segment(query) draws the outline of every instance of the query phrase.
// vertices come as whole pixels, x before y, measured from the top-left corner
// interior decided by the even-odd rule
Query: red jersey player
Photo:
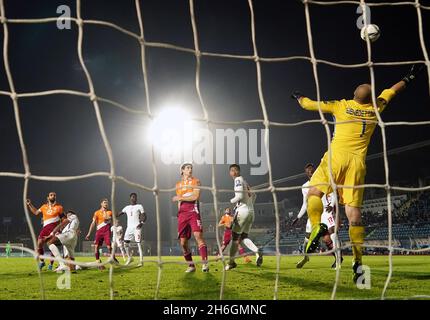
[[[231,229],[234,219],[232,209],[228,207],[224,209],[224,214],[221,218],[218,226],[221,227],[225,227],[225,229],[223,237],[223,242],[221,248],[221,252],[223,252],[227,246],[228,246],[231,241],[232,237],[232,229]],[[251,259],[247,256],[245,256],[245,249],[241,246],[239,244],[239,254],[244,257],[244,259],[246,263],[250,263]],[[220,253],[219,252],[218,257],[220,257]]]
[[[209,268],[207,260],[207,247],[203,235],[203,230],[199,211],[200,183],[199,179],[192,176],[193,167],[191,163],[183,163],[180,168],[182,179],[176,183],[176,195],[172,199],[173,202],[178,202],[178,236],[185,260],[190,264],[186,271],[187,273],[196,271],[192,258],[192,255],[188,245],[188,241],[191,237],[192,232],[199,247],[199,251],[202,261],[202,272],[208,272]]]
[[[85,239],[88,241],[93,229],[96,225],[96,232],[94,244],[95,253],[95,257],[98,262],[102,263],[100,256],[99,250],[105,241],[109,254],[111,254],[112,247],[111,246],[111,227],[112,211],[108,210],[109,203],[107,199],[102,199],[100,204],[101,208],[94,213],[92,223],[91,221],[90,227]],[[112,257],[116,263],[119,263],[115,257]],[[100,269],[104,269],[102,266]]]
[[[44,245],[46,242],[46,237],[51,234],[55,227],[58,225],[63,214],[63,207],[56,202],[56,192],[50,192],[47,198],[47,202],[38,209],[33,205],[30,199],[26,199],[26,203],[29,209],[34,215],[38,215],[42,212],[43,227],[39,235],[37,244],[38,248],[38,253],[43,256],[44,252]],[[45,265],[44,259],[40,259],[39,268],[42,269]],[[52,267],[54,260],[53,259],[47,268],[52,271]]]

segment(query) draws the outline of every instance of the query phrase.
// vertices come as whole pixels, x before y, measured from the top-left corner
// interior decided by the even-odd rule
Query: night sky
[[[88,98],[69,95],[53,95],[19,99],[19,111],[32,175],[65,176],[109,170],[109,162],[99,131],[93,106]],[[40,24],[9,24],[9,57],[15,88],[19,93],[58,89],[67,89],[88,92],[88,84],[77,56],[78,27],[73,23],[71,30],[59,30],[53,22]],[[85,24],[83,51],[85,61],[94,82],[96,94],[138,110],[146,110],[145,94],[138,40],[106,27]],[[250,60],[202,57],[201,90],[211,120],[236,121],[263,118],[257,90],[255,62]],[[194,117],[203,117],[195,87],[195,56],[191,53],[148,47],[146,52],[151,110],[155,115],[167,105],[178,102]],[[201,51],[247,55],[253,54],[248,3],[244,0],[195,0],[195,11]],[[300,1],[255,0],[254,4],[257,43],[260,57],[309,56],[304,6]],[[150,187],[153,183],[150,146],[146,138],[149,119],[143,115],[128,113],[100,101],[101,113],[114,155],[117,174]],[[336,6],[309,5],[316,58],[346,64],[367,62],[366,44],[360,38],[356,23],[358,16],[355,4]],[[316,100],[316,92],[311,63],[303,59],[286,62],[262,62],[263,91],[270,121],[291,123],[319,118],[319,114],[302,110],[290,96],[295,89]],[[372,45],[373,62],[424,60],[419,41],[417,14],[413,6],[371,7],[371,22],[381,27],[382,37]],[[270,133],[270,151],[274,180],[301,173],[306,162],[317,164],[327,147],[325,132],[320,123],[286,128],[272,127]],[[194,49],[188,0],[143,0],[141,4],[146,41],[168,43]],[[37,206],[41,204],[50,190],[56,191],[60,203],[79,212],[85,232],[93,212],[97,209],[101,198],[110,196],[110,181],[106,176],[70,182],[47,182],[30,180],[29,196]],[[430,121],[430,104],[428,75],[424,71],[417,81],[393,101],[382,115],[383,121]],[[318,69],[322,99],[352,98],[355,86],[370,81],[369,68],[340,68],[319,64]],[[0,172],[24,172],[12,103],[8,96],[0,95]],[[140,33],[134,1],[82,0],[82,15],[84,19],[109,21],[135,33]],[[429,146],[390,156],[390,181],[397,185],[418,185],[417,177],[430,177]],[[66,4],[72,8],[72,16],[76,16],[75,1],[57,0],[43,1],[5,0],[6,15],[8,19],[55,17],[58,5]],[[0,177],[1,216],[23,218],[22,197],[23,179]],[[429,126],[395,126],[386,129],[388,150],[430,139]],[[407,73],[409,66],[375,66],[376,86],[378,92],[396,83]],[[146,240],[155,238],[155,205],[152,193],[136,190],[148,214]],[[157,161],[160,188],[171,188],[179,178],[177,165],[167,166]],[[368,162],[366,183],[385,183],[383,161],[379,158]],[[168,226],[175,211],[170,204],[171,193],[160,196],[164,239],[169,238]],[[128,194],[136,189],[119,182],[117,186],[115,210],[119,210],[128,203]],[[227,175],[228,164],[216,166],[217,186],[231,190],[233,181]],[[211,185],[211,165],[197,165],[194,171],[206,187]],[[430,54],[430,10],[422,10],[424,37]],[[382,151],[381,131],[377,128],[369,148],[369,155]],[[0,68],[0,91],[10,91],[2,62]],[[246,176],[251,185],[263,184],[269,178],[265,176]],[[298,202],[301,196],[299,191],[279,194],[279,200],[288,197]],[[263,128],[261,124],[219,127],[224,128]],[[203,191],[202,202],[210,202],[212,197],[209,191]],[[269,201],[272,195],[259,195],[258,201]],[[228,200],[232,194],[219,194],[220,201]],[[292,181],[287,185],[302,185],[304,179]],[[249,166],[243,165],[244,176],[249,172]],[[38,231],[39,218],[32,217]],[[3,44],[3,32],[1,27],[0,40]],[[420,1],[429,6],[430,1]]]

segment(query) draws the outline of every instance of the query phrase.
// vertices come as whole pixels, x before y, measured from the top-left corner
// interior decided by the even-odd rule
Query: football
[[[375,24],[369,24],[361,29],[361,34],[360,32],[361,37],[365,42],[366,40],[366,35],[368,36],[370,41],[373,42],[374,42],[379,39],[381,33],[379,27]]]

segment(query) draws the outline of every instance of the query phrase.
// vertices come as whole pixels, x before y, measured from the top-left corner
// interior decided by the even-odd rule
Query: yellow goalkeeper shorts
[[[366,169],[365,160],[362,156],[358,156],[347,152],[332,149],[331,167],[334,181],[336,185],[344,185],[345,188],[338,187],[339,202],[342,204],[360,208],[363,200],[364,188],[351,188],[355,186],[364,184]],[[333,192],[332,186],[326,185],[317,185],[320,184],[326,184],[330,183],[329,168],[329,155],[327,151],[323,157],[320,164],[314,173],[310,181],[310,185],[315,187],[326,195]]]

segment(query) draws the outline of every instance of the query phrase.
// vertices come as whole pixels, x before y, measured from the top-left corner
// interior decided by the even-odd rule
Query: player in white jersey
[[[234,260],[236,254],[239,246],[239,244],[246,247],[256,254],[256,262],[257,266],[261,266],[263,259],[262,250],[257,247],[248,237],[248,235],[254,220],[254,211],[255,193],[252,193],[248,184],[240,174],[240,166],[236,164],[232,164],[229,168],[229,174],[234,180],[234,185],[235,197],[230,200],[231,204],[235,204],[234,212],[235,211],[232,229],[232,240],[230,250],[230,259],[228,264],[226,265],[225,270],[230,270],[236,267],[237,265]]]
[[[340,243],[336,233],[335,232],[335,220],[333,216],[332,212],[335,212],[334,196],[333,192],[329,194],[325,195],[321,199],[323,203],[324,210],[321,216],[321,223],[325,225],[326,229],[323,235],[323,240],[329,250],[333,249],[335,243],[337,242],[338,246],[340,246]],[[292,225],[296,224],[299,219],[301,219],[306,212],[307,208],[307,196],[309,188],[310,180],[315,170],[315,168],[313,164],[310,163],[305,166],[305,173],[309,180],[302,185],[303,203],[301,208],[296,218],[293,220]],[[308,243],[310,234],[312,230],[311,224],[308,218],[306,226],[306,233],[304,241],[304,249]],[[302,268],[309,260],[309,256],[305,255],[302,260],[297,263],[296,268]],[[332,268],[336,268],[336,261],[332,264]],[[340,257],[342,262],[343,260],[342,255]],[[337,251],[334,255],[336,259],[336,256]]]
[[[117,219],[114,224],[111,228],[113,243],[113,250],[114,254],[116,252],[116,248],[119,248],[121,252],[123,259],[124,262],[125,260],[125,253],[123,237],[123,227],[119,224]]]
[[[118,213],[118,217],[123,214],[127,214],[127,226],[126,231],[124,236],[125,248],[127,259],[126,265],[129,265],[133,260],[133,259],[130,253],[130,241],[134,240],[136,243],[138,248],[140,260],[138,266],[143,266],[143,253],[141,241],[142,239],[142,227],[146,219],[146,215],[143,207],[141,204],[137,204],[137,193],[130,193],[130,205],[123,208],[122,212]]]
[[[49,248],[53,254],[57,258],[61,258],[61,255],[56,243],[61,243],[66,249],[66,254],[65,259],[74,260],[75,248],[77,243],[79,224],[79,220],[77,215],[74,211],[70,210],[67,213],[66,218],[62,220],[62,222],[54,228],[54,229],[46,238]],[[59,260],[59,267],[54,271],[58,272],[62,272],[68,270],[75,271],[75,265],[71,264],[68,266],[63,262]],[[57,233],[60,231],[61,229],[61,233]]]

